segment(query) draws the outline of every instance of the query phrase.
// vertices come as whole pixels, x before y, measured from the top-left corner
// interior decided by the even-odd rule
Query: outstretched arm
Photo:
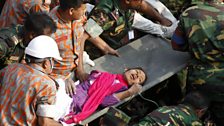
[[[136,94],[141,91],[142,87],[142,86],[138,84],[135,84],[131,86],[128,90],[115,94],[116,97],[120,100],[122,100],[131,96],[135,94]]]
[[[86,39],[90,38],[88,37],[90,36],[86,33],[85,32],[81,40],[81,44],[79,56],[78,64],[76,72],[76,75],[77,77],[81,82],[86,80],[88,77],[88,75],[85,71],[83,65],[83,55],[84,47]]]
[[[118,93],[114,93],[113,95],[109,95],[105,97],[101,104],[101,106],[105,107],[114,105],[118,103],[122,100],[131,96],[139,92],[142,88],[142,86],[137,84],[135,86],[134,84],[131,88],[127,89],[125,88],[120,90],[122,91]]]
[[[95,37],[97,38],[90,38],[89,41],[91,42],[100,49],[105,53],[103,54],[110,54],[115,56],[119,56],[118,52],[109,46],[104,40],[99,37]]]

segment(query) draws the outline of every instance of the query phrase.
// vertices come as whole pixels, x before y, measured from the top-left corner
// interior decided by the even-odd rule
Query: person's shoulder
[[[189,106],[191,105],[182,104],[178,104],[176,107],[176,111],[178,111],[180,115],[185,115],[194,116],[195,115],[195,111],[194,111],[193,107]]]
[[[17,25],[17,26],[10,27],[6,27],[0,28],[0,33],[1,39],[4,35],[4,37],[8,37],[12,36],[17,35],[19,31],[22,26],[21,25]]]
[[[208,4],[204,3],[203,4],[199,4],[193,5],[189,7],[184,11],[183,12],[180,17],[180,19],[187,18],[202,20],[208,19],[206,18],[209,17],[214,17],[218,15],[223,15],[224,7],[223,5],[212,4]]]
[[[191,13],[189,12],[194,11],[198,9],[198,6],[196,5],[192,5],[194,6],[190,6],[185,10],[183,11],[181,15],[184,16],[189,14],[187,13]]]
[[[0,70],[3,71],[14,72],[15,74],[15,71],[19,71],[24,68],[24,65],[19,63],[13,63],[8,65],[2,69]]]
[[[164,106],[160,107],[156,109],[152,112],[149,114],[153,116],[155,115],[157,115],[160,114],[158,115],[165,113],[170,113],[172,109],[172,107],[170,106]]]
[[[0,45],[2,45],[3,43],[3,45],[7,44],[8,48],[10,48],[14,49],[17,44],[21,41],[20,36],[21,38],[20,34],[22,33],[23,26],[19,25],[12,27],[8,27],[0,28]]]
[[[56,84],[57,86],[55,79],[54,79],[48,75],[43,73],[36,73],[32,75],[33,81],[35,83],[39,83],[43,86],[47,86],[47,87],[56,89]]]

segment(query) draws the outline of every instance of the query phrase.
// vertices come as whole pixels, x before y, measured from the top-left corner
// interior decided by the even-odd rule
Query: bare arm
[[[40,117],[39,115],[38,120],[38,125],[43,126],[62,126],[62,124],[56,121],[51,118],[45,117]]]
[[[88,40],[96,46],[101,50],[105,53],[103,54],[110,54],[115,56],[119,56],[118,52],[109,46],[104,40],[99,37],[95,37],[97,38],[89,38]]]
[[[131,96],[132,96],[131,92],[127,90],[116,94],[114,95],[120,100],[122,100]]]
[[[85,40],[89,38],[89,35],[86,33],[85,32],[81,40],[81,44],[79,56],[79,58],[76,74],[77,76],[80,81],[83,81],[87,79],[88,75],[89,74],[85,73],[83,65],[83,54],[85,42]]]
[[[85,81],[83,80],[87,79],[88,75],[89,74],[85,73],[83,65],[83,54],[85,42],[85,40],[89,38],[89,35],[86,33],[84,33],[83,37],[81,39],[81,45],[80,49],[79,58],[77,69],[75,72],[76,77],[81,81]],[[70,97],[75,94],[76,88],[75,84],[74,86],[74,82],[70,77],[66,79],[65,82],[66,93],[69,94]]]
[[[132,87],[127,90],[116,94],[114,95],[120,100],[122,100],[131,96],[141,91],[142,87],[142,86],[138,84],[135,84],[131,86]]]

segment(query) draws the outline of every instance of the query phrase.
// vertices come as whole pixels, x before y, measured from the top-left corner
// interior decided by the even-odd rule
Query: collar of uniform
[[[46,74],[46,72],[41,66],[34,63],[31,63],[27,65],[30,66],[30,67],[39,71]]]

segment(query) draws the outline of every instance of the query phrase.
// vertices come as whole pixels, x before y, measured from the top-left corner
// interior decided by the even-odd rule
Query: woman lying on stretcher
[[[65,92],[64,85],[60,85],[56,98],[56,103],[55,107],[56,107],[54,119],[59,119],[64,124],[79,123],[95,112],[96,109],[100,106],[106,107],[111,106],[116,104],[120,101],[137,93],[142,89],[142,86],[145,82],[147,78],[146,74],[142,68],[132,68],[127,70],[122,74],[114,74],[106,72],[96,71],[92,71],[88,79],[81,83],[76,85],[76,94],[72,96],[72,100]],[[51,112],[45,112],[50,110],[50,108],[43,113],[43,114]],[[60,110],[61,112],[56,112]],[[63,113],[62,111],[61,111],[63,109]],[[45,115],[48,116],[50,115]]]

